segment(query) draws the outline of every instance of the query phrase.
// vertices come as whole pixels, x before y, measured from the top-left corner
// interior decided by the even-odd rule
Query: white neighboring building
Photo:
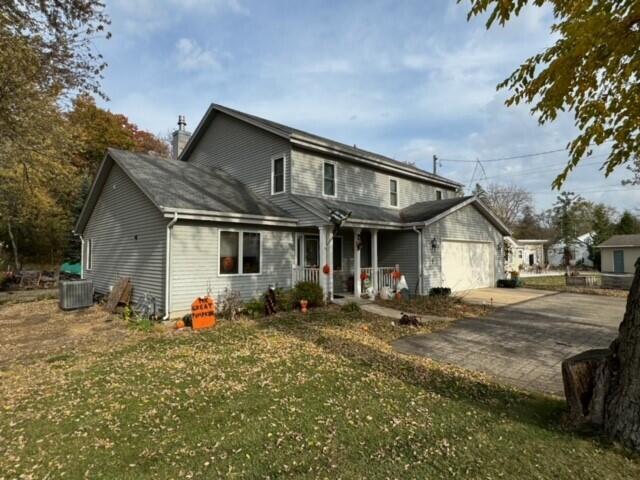
[[[588,267],[593,267],[593,262],[589,258],[589,247],[593,242],[593,233],[585,233],[577,238],[577,242],[570,247],[571,256],[570,265],[581,264]],[[547,251],[547,257],[550,265],[554,267],[564,266],[564,257],[565,243],[560,241],[551,245],[550,245]]]
[[[544,246],[547,240],[541,239],[527,239],[521,240],[510,237],[505,237],[505,243],[509,245],[509,250],[505,264],[506,271],[514,271],[535,269],[537,267],[541,268],[545,266],[544,250]]]

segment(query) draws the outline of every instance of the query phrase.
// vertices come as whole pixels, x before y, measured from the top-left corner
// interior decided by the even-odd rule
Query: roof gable
[[[77,233],[83,231],[113,165],[117,164],[162,213],[181,211],[186,213],[242,215],[291,221],[295,221],[282,209],[255,194],[241,182],[220,169],[214,171],[188,163],[167,159],[152,155],[113,149],[109,150],[99,170],[89,195],[74,229]]]
[[[605,247],[640,247],[640,234],[629,234],[625,235],[614,235],[604,242],[597,246],[600,248]]]
[[[424,181],[445,186],[451,188],[458,188],[463,185],[446,178],[428,172],[413,165],[393,159],[388,157],[339,142],[253,115],[226,107],[218,104],[211,104],[180,156],[180,160],[187,161],[189,156],[217,113],[225,114],[281,137],[302,148],[315,150],[348,159],[356,162],[365,163],[376,168],[390,170],[396,174],[402,174],[419,178]]]

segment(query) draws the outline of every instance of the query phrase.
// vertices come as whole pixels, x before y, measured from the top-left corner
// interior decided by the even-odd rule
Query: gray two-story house
[[[121,276],[132,278],[135,301],[147,294],[167,317],[187,313],[194,298],[210,293],[219,298],[226,289],[238,291],[246,298],[258,296],[270,286],[287,288],[302,280],[320,283],[329,300],[338,295],[359,295],[364,288],[378,289],[395,284],[397,270],[406,278],[411,294],[425,295],[432,287],[449,287],[456,291],[492,286],[503,275],[504,239],[509,229],[477,198],[461,196],[462,185],[402,162],[215,104],[211,106],[192,135],[186,133],[182,117],[174,137],[174,159],[110,149],[99,170],[75,229],[82,241],[82,271],[85,278],[92,279],[98,292],[107,293]]]

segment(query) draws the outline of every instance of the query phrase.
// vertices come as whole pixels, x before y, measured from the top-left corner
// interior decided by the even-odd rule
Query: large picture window
[[[284,157],[281,157],[272,159],[272,194],[281,193],[285,191],[285,161]]]
[[[336,165],[331,162],[325,162],[323,168],[324,169],[323,176],[324,179],[323,184],[323,194],[329,196],[336,196]]]
[[[219,273],[222,275],[245,274],[259,274],[261,263],[261,234],[256,232],[221,231],[219,238]]]

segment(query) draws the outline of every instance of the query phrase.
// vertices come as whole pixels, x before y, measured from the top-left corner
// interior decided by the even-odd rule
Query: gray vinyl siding
[[[170,307],[172,316],[181,315],[190,311],[191,304],[196,297],[206,295],[209,285],[213,296],[219,302],[226,288],[239,292],[245,300],[259,296],[270,286],[287,288],[291,286],[295,250],[294,241],[294,232],[286,230],[247,225],[230,225],[179,221],[173,228],[171,240],[171,254],[170,277],[171,303]],[[261,274],[255,275],[219,275],[218,240],[218,230],[239,230],[260,232],[262,245]]]
[[[93,280],[96,292],[108,294],[111,287],[115,285],[120,277],[127,276],[131,278],[133,285],[133,302],[139,302],[145,293],[154,297],[159,311],[164,311],[164,285],[165,265],[166,221],[155,206],[150,201],[118,166],[114,165],[106,180],[103,188],[83,234],[85,241],[93,240],[93,264],[91,270],[86,270],[87,262],[87,251],[83,260],[85,278]]]
[[[417,232],[406,231],[401,231],[379,232],[378,259],[378,263],[380,267],[392,267],[398,264],[401,273],[405,276],[411,295],[416,294],[416,289],[419,277],[418,272],[418,248],[419,242]]]
[[[497,245],[503,242],[503,237],[500,231],[490,222],[471,204],[452,213],[441,220],[425,228],[423,232],[424,239],[423,243],[424,281],[424,293],[428,293],[429,288],[442,286],[441,262],[442,240],[459,240],[485,242],[490,242],[494,250],[495,268],[494,279],[504,278],[504,260],[503,255],[497,253]],[[431,242],[433,238],[437,239],[438,246],[435,251],[432,249]]]
[[[400,209],[417,202],[424,201],[436,200],[436,190],[441,190],[444,198],[452,198],[456,196],[455,191],[398,175],[393,175],[362,165],[349,162],[302,149],[293,149],[291,153],[291,161],[293,176],[292,193],[297,194],[315,196],[323,196],[323,165],[325,160],[336,162],[337,199],[339,200],[383,207],[389,207],[389,192],[390,178],[398,179],[399,200],[398,205]]]
[[[285,154],[285,192],[290,190],[291,181],[290,156],[290,145],[288,140],[241,121],[222,113],[217,113],[186,161],[199,165],[214,168],[220,168],[241,181],[259,195],[271,199],[282,195],[271,195],[271,160],[274,155]]]

